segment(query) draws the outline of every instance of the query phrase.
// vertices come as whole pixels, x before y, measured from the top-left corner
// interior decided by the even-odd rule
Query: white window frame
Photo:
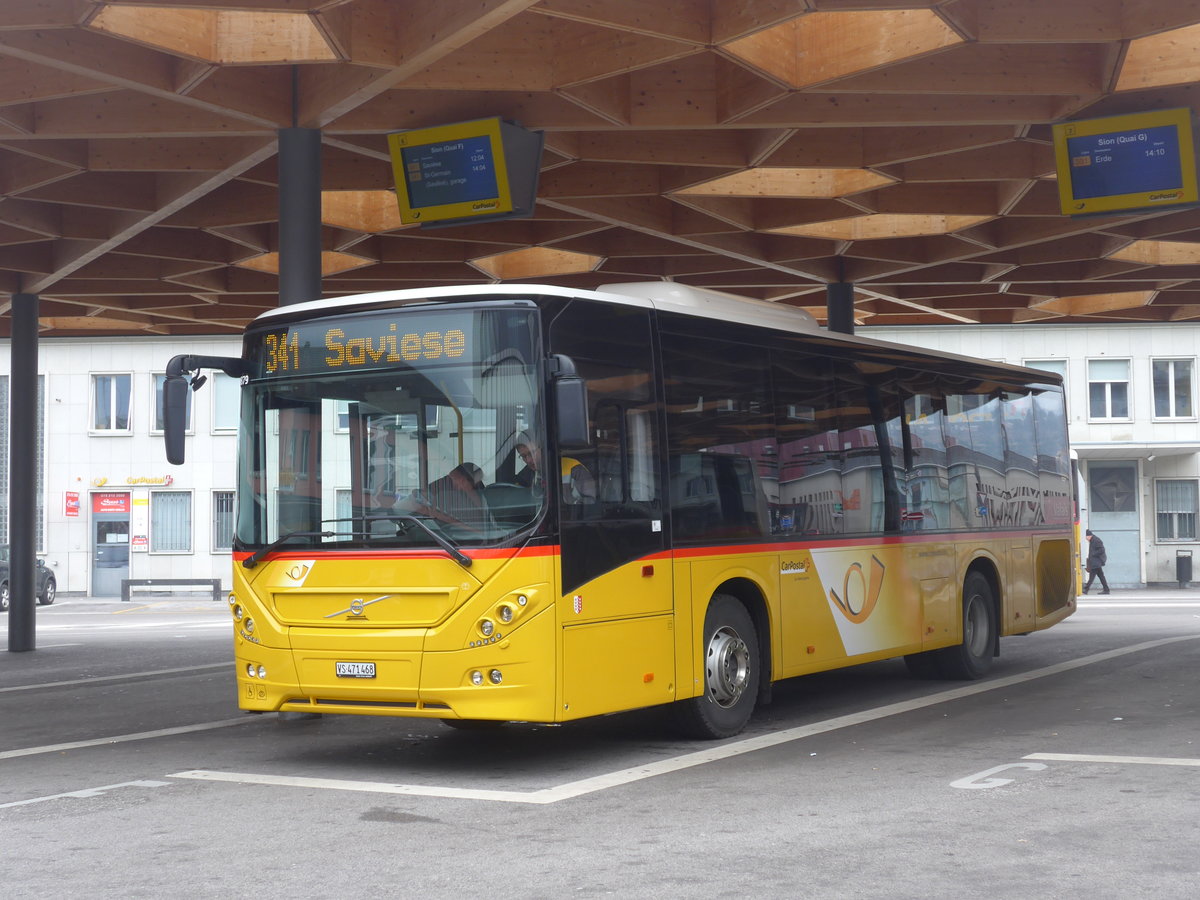
[[[195,511],[196,507],[194,492],[190,490],[151,490],[149,498],[149,553],[155,555],[190,555],[194,553],[195,539]],[[156,548],[155,505],[155,497],[166,494],[179,495],[188,495],[188,502],[187,549],[174,549],[164,550]]]
[[[224,555],[232,552],[233,538],[236,532],[236,492],[231,489],[213,489],[210,496],[213,525],[212,533],[210,537],[210,552],[217,555]],[[218,495],[228,495],[232,501],[229,517],[230,529],[230,540],[228,544],[218,543],[217,521]]]
[[[151,405],[150,418],[150,426],[149,434],[154,435],[162,435],[164,429],[157,427],[160,416],[160,411],[158,407],[160,396],[159,379],[166,379],[165,373],[150,373],[150,401]],[[192,401],[193,393],[190,389],[187,393],[186,406],[186,419],[185,434],[194,435],[194,405]]]
[[[238,423],[240,419],[240,402],[235,404],[234,415],[234,423],[231,427],[222,425],[218,407],[220,395],[220,391],[217,386],[224,379],[229,379],[240,389],[240,379],[228,375],[222,372],[214,372],[212,384],[211,426],[210,433],[215,434],[236,434],[238,429]]]
[[[99,371],[89,373],[89,418],[88,427],[90,435],[103,437],[132,436],[134,426],[134,377],[131,371]],[[98,397],[98,378],[114,378],[122,376],[129,379],[129,395],[127,407],[128,427],[124,429],[99,427],[95,419]],[[109,390],[109,409],[110,421],[116,421],[116,404],[115,391]]]
[[[1154,480],[1154,526],[1156,543],[1165,544],[1195,543],[1200,534],[1200,528],[1196,528],[1196,521],[1200,516],[1200,508],[1187,513],[1181,510],[1173,511],[1164,511],[1160,509],[1160,485],[1177,482],[1186,482],[1192,484],[1196,491],[1197,500],[1200,501],[1200,479],[1192,478],[1161,478]],[[1190,514],[1193,518],[1193,533],[1188,536],[1162,537],[1159,526],[1159,519],[1160,515],[1169,515],[1173,517]],[[1172,520],[1174,529],[1178,532],[1178,518]]]
[[[1087,402],[1088,422],[1118,422],[1123,423],[1133,421],[1133,398],[1132,359],[1124,357],[1098,357],[1086,359],[1087,387],[1086,403]],[[1126,364],[1125,381],[1092,379],[1092,363],[1119,363]],[[1125,384],[1127,414],[1120,416],[1112,416],[1112,385]],[[1098,416],[1093,414],[1091,399],[1093,384],[1105,384],[1105,411],[1111,415]]]
[[[1152,357],[1150,361],[1150,382],[1152,417],[1154,421],[1169,421],[1182,422],[1197,421],[1196,408],[1196,366],[1194,357],[1173,357]],[[1175,363],[1186,363],[1190,367],[1189,378],[1189,389],[1192,411],[1190,415],[1174,415],[1175,397],[1174,385],[1175,379]],[[1172,389],[1169,395],[1169,401],[1171,408],[1171,414],[1162,415],[1158,408],[1154,391],[1154,370],[1157,363],[1171,363],[1171,375]]]

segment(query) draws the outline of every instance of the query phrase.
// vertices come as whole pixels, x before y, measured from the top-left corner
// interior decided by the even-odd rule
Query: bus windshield
[[[305,321],[248,336],[251,373],[244,391],[240,435],[237,546],[257,550],[276,542],[303,547],[386,547],[491,544],[509,540],[538,521],[546,499],[533,475],[542,438],[537,358],[537,314],[529,307],[498,309],[399,310]]]

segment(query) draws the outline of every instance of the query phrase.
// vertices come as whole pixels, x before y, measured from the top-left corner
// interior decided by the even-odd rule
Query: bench
[[[122,602],[129,602],[131,598],[131,590],[135,587],[140,587],[152,589],[163,588],[171,588],[183,586],[207,586],[212,592],[212,601],[218,601],[222,599],[221,579],[217,578],[212,579],[202,578],[145,578],[143,579],[122,579],[121,586],[121,596]]]

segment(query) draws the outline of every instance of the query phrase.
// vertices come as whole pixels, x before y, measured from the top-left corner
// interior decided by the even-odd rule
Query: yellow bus
[[[186,376],[213,367],[241,380],[242,391],[232,612],[240,707],[246,710],[424,717],[463,727],[506,721],[556,723],[642,707],[663,707],[688,734],[719,739],[740,732],[777,680],[864,662],[903,656],[913,673],[964,679],[984,676],[999,650],[999,637],[1045,629],[1074,612],[1073,494],[1061,380],[1053,374],[827,332],[800,310],[662,283],[611,286],[600,292],[515,284],[384,292],[287,306],[263,314],[247,329],[241,358],[177,356],[168,367],[164,397],[168,459],[183,462]]]

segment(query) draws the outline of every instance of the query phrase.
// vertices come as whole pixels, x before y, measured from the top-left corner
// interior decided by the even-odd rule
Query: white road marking
[[[1200,607],[1200,600],[1192,601],[1163,601],[1159,602],[1143,601],[1112,601],[1090,600],[1079,600],[1078,603],[1081,608],[1118,609],[1156,609],[1195,608]]]
[[[1034,753],[1022,758],[1055,761],[1082,762],[1100,763],[1170,766],[1200,767],[1200,759],[1102,755],[1088,754]]]
[[[261,721],[260,717],[246,716],[238,718],[130,734],[120,735],[7,751],[0,751],[0,760],[102,746],[159,738],[236,726]]]
[[[155,787],[170,786],[171,782],[145,780],[114,784],[53,795],[0,804],[0,809],[8,808],[44,802],[64,798],[90,798],[99,796],[113,789],[128,787]]]
[[[118,675],[101,676],[54,682],[43,682],[32,684],[0,688],[0,693],[22,691],[66,686],[87,685],[112,681],[154,677],[162,675],[195,672],[223,668],[232,668],[234,664],[232,660],[226,662],[213,664],[205,664],[197,666],[127,673]]]
[[[903,701],[802,726],[744,739],[671,758],[530,792],[479,790],[442,786],[398,784],[317,778],[193,770],[172,774],[167,777],[198,780],[433,797],[533,804],[549,804],[769,748],[806,738],[1051,676],[1126,655],[1175,643],[1200,639],[1200,634],[1166,638],[1094,654],[1025,673],[972,684],[911,700]]]
[[[1015,763],[993,767],[978,773],[957,780],[950,783],[951,787],[962,789],[988,789],[1002,786],[1012,783],[1015,779],[992,777],[999,773],[1014,769],[1020,769],[1034,771],[1041,771],[1047,769],[1046,765],[1038,763]]]

